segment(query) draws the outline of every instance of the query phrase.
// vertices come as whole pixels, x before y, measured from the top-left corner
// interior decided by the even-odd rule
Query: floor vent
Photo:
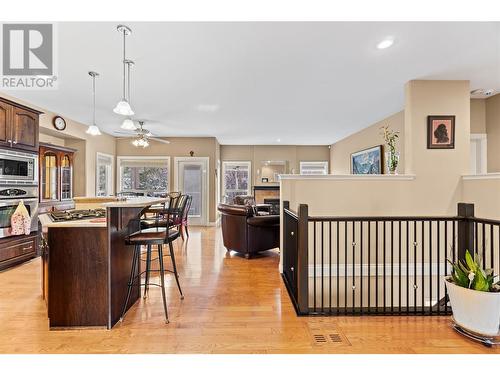
[[[331,341],[337,343],[338,343],[342,342],[342,338],[340,334],[336,333],[332,334],[329,335]]]
[[[319,334],[315,334],[313,335],[315,343],[326,343],[327,341],[327,339],[325,335]]]
[[[316,320],[306,323],[306,324],[312,339],[313,344],[322,346],[326,345],[335,346],[349,346],[351,345],[349,341],[345,335],[339,331],[339,330],[332,322],[327,319],[321,320]]]

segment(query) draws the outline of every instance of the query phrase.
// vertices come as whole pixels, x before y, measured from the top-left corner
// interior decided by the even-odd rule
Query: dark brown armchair
[[[279,215],[274,215],[256,216],[253,206],[233,205],[219,204],[218,209],[222,216],[222,223],[223,239],[224,245],[228,251],[231,250],[244,254],[246,258],[250,258],[252,254],[279,247]]]

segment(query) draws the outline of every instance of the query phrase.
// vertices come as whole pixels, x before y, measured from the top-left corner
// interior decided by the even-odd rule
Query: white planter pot
[[[490,337],[500,335],[500,293],[483,292],[465,288],[456,285],[445,278],[445,280],[455,322],[464,328],[478,334]]]

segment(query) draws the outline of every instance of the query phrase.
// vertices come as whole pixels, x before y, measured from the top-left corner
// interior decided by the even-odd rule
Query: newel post
[[[469,219],[474,217],[474,204],[466,203],[458,203],[458,215],[459,219],[458,224],[458,260],[465,261],[465,254],[467,249],[470,252],[477,251],[477,249],[474,249],[474,223]]]
[[[297,256],[297,281],[298,309],[301,314],[308,314],[309,297],[308,278],[308,269],[309,265],[308,258],[308,221],[309,217],[308,212],[308,206],[305,204],[300,204],[298,210],[298,239],[297,243],[298,247]]]

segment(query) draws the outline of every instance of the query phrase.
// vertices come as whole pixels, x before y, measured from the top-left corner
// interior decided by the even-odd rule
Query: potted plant
[[[463,328],[479,335],[490,337],[498,336],[500,333],[499,329],[500,323],[500,282],[494,283],[495,277],[492,269],[484,270],[481,266],[481,260],[479,254],[474,254],[474,257],[466,250],[465,259],[465,264],[461,261],[454,262],[449,261],[452,265],[452,272],[451,276],[445,278],[445,281],[453,313],[453,317],[456,323]]]
[[[386,153],[386,160],[387,170],[389,174],[397,174],[397,169],[399,162],[399,153],[396,149],[396,142],[399,137],[399,131],[395,131],[390,129],[389,125],[385,125],[380,128],[382,130],[381,134],[385,142],[386,146],[388,150]]]

